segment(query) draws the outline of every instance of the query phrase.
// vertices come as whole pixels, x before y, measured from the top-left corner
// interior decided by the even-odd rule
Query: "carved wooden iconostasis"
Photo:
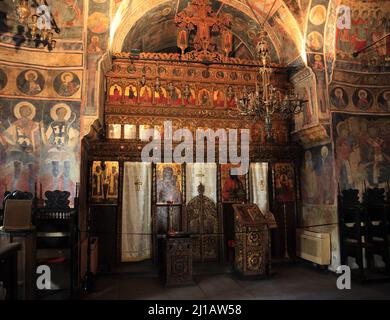
[[[295,220],[297,204],[299,200],[299,188],[296,175],[298,171],[300,147],[289,140],[290,122],[274,116],[272,134],[272,141],[265,139],[264,121],[248,119],[240,115],[236,107],[236,99],[245,91],[254,91],[258,74],[257,61],[229,57],[232,47],[232,38],[228,28],[229,22],[224,20],[214,20],[213,14],[205,20],[214,23],[202,25],[199,21],[193,23],[198,27],[191,29],[182,15],[178,14],[176,20],[179,29],[177,44],[182,53],[152,53],[133,51],[112,54],[112,68],[106,75],[106,94],[103,125],[97,122],[92,125],[90,134],[83,139],[83,149],[89,164],[89,203],[92,233],[100,237],[100,265],[105,270],[118,263],[152,259],[159,262],[159,239],[171,229],[192,232],[193,261],[230,261],[233,224],[233,203],[257,203],[262,210],[271,210],[275,215],[280,229],[273,231],[273,256],[281,257],[287,243],[290,256],[294,256]],[[196,156],[196,130],[237,129],[239,138],[241,129],[249,129],[250,135],[249,151],[250,169],[246,175],[238,176],[230,175],[231,164],[220,163],[219,146],[227,142],[226,137],[220,136],[215,141],[214,161],[192,161],[197,163],[174,163],[162,153],[162,158],[149,163],[141,162],[142,149],[154,138],[162,138],[155,144],[164,150],[164,125],[165,121],[171,121],[173,130],[187,128],[194,138],[193,151]],[[273,86],[284,90],[290,87],[287,68],[273,63],[274,71]],[[211,34],[216,32],[222,35],[217,45],[212,45]],[[150,213],[142,218],[136,217],[139,211]],[[155,129],[157,133],[152,137],[146,129]],[[173,148],[185,142],[172,141]],[[240,137],[238,143],[238,154],[242,151]],[[205,143],[204,154],[208,156]],[[213,141],[214,136],[205,136]]]
[[[147,129],[157,129],[160,137],[164,138],[164,121],[171,121],[174,129],[189,129],[195,138],[197,129],[250,129],[250,160],[252,164],[268,163],[268,181],[263,185],[257,185],[259,189],[266,187],[269,206],[276,216],[280,228],[273,231],[273,252],[275,256],[283,256],[285,240],[283,203],[287,203],[287,231],[290,255],[294,255],[294,241],[295,219],[298,190],[296,175],[298,165],[300,148],[289,140],[289,122],[277,118],[273,123],[273,142],[267,142],[265,138],[264,122],[247,119],[239,115],[235,107],[235,97],[243,90],[254,89],[256,73],[256,65],[242,64],[225,65],[217,62],[207,65],[196,62],[171,61],[172,57],[153,54],[154,59],[146,59],[147,54],[141,54],[139,58],[125,57],[123,53],[113,60],[112,70],[106,75],[107,87],[107,94],[105,106],[105,122],[103,128],[96,128],[96,132],[84,140],[90,166],[90,204],[97,235],[105,240],[101,242],[101,263],[107,266],[121,261],[122,236],[123,174],[125,163],[132,162],[141,162],[141,151],[149,142],[150,137],[145,134]],[[209,251],[215,250],[215,254],[208,258],[203,254],[202,241],[196,242],[198,252],[194,261],[216,261],[229,260],[229,244],[228,229],[233,232],[232,223],[227,225],[224,219],[224,210],[233,214],[232,204],[253,201],[253,186],[250,186],[250,174],[238,177],[239,192],[235,195],[229,193],[230,165],[218,164],[219,156],[219,144],[227,141],[216,139],[216,169],[214,178],[217,183],[214,197],[210,197],[214,202],[218,214],[217,222],[211,233],[216,233],[215,241],[210,242]],[[157,216],[157,210],[169,210],[167,203],[158,205],[158,176],[163,171],[158,169],[160,164],[153,165],[151,186],[152,190],[151,211],[151,228],[153,249],[150,256],[157,260],[157,238],[168,231],[169,219],[167,213]],[[187,197],[186,184],[188,164],[172,164],[181,168],[178,178],[180,182],[180,206],[175,200],[175,227],[191,231],[190,221],[186,220],[185,209],[181,204],[188,204],[196,196],[196,192]],[[280,69],[279,76],[283,86],[287,86],[287,77]],[[140,180],[137,188],[144,188],[145,182]],[[174,141],[173,148],[180,143]],[[199,186],[194,184],[193,190]]]

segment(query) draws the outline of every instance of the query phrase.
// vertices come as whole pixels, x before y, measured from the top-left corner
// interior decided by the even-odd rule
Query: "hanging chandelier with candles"
[[[300,98],[292,89],[285,92],[278,90],[273,86],[271,81],[274,68],[271,65],[271,58],[266,32],[263,24],[259,36],[259,41],[257,45],[257,51],[260,62],[260,66],[258,70],[258,76],[256,82],[256,87],[255,92],[244,90],[241,97],[236,97],[236,102],[238,110],[241,115],[255,119],[264,119],[266,136],[267,141],[272,141],[272,119],[274,114],[278,114],[283,119],[287,119],[302,112],[304,105],[307,101]]]
[[[61,32],[57,25],[53,17],[47,4],[46,0],[32,0],[32,3],[29,3],[29,0],[19,0],[16,6],[16,13],[18,21],[22,24],[27,25],[29,31],[27,34],[28,37],[36,43],[36,47],[47,47],[49,51],[53,50],[56,45],[56,41],[54,38],[54,32],[58,34]]]

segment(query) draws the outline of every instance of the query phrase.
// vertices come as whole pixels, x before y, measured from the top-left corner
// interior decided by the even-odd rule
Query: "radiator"
[[[302,229],[297,229],[297,256],[301,258],[315,263],[319,265],[330,265],[330,257],[331,253],[330,244],[330,233],[320,233]]]

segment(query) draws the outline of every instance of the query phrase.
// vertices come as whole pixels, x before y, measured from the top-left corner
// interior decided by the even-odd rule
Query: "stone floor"
[[[229,270],[216,266],[208,266],[207,270],[203,267],[194,267],[194,285],[185,287],[165,288],[162,284],[153,266],[131,266],[123,267],[111,274],[99,275],[96,279],[93,292],[87,295],[85,299],[151,299],[174,300],[183,299],[187,300],[212,299],[224,300],[235,299],[266,299],[270,300],[281,299],[307,299],[311,300],[342,299],[390,299],[390,283],[361,284],[352,282],[352,290],[338,290],[336,286],[336,275],[327,271],[319,270],[312,266],[304,263],[282,264],[274,266],[272,278],[264,280],[241,280],[235,277]]]

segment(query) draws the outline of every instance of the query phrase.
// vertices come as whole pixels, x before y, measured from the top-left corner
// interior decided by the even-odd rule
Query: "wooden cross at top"
[[[175,21],[180,28],[192,31],[196,26],[197,32],[194,41],[194,46],[196,50],[210,51],[210,45],[212,44],[210,32],[219,32],[225,30],[232,22],[225,17],[218,17],[212,10],[209,0],[192,0],[186,9],[177,14]]]

